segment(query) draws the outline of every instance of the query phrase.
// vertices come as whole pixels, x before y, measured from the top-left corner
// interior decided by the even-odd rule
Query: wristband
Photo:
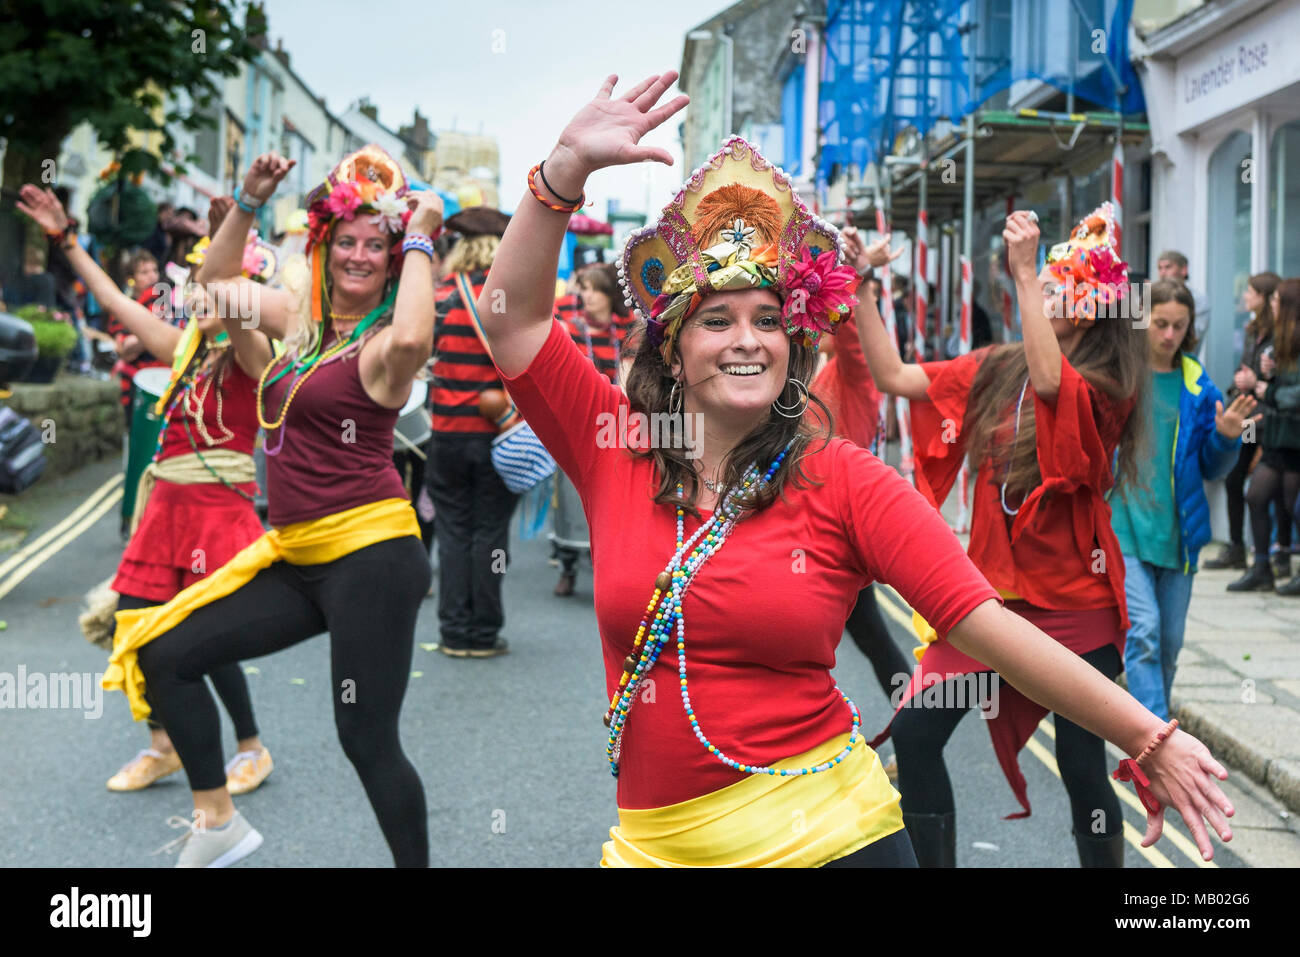
[[[412,250],[417,250],[426,254],[432,262],[434,258],[434,248],[432,238],[427,235],[418,233],[408,233],[402,242],[402,253],[406,254]]]
[[[575,213],[581,209],[586,202],[584,190],[578,201],[567,206],[552,203],[542,195],[535,182],[535,177],[540,171],[540,163],[529,171],[527,180],[530,191],[534,198],[544,206],[556,212]]]
[[[575,200],[568,199],[562,196],[552,188],[545,176],[544,169],[544,160],[538,164],[538,171],[543,183],[551,194],[562,203],[569,206],[580,206],[582,202],[582,198]]]
[[[255,214],[257,209],[263,205],[264,201],[259,201],[255,204],[251,204],[242,197],[242,187],[236,189],[234,196],[235,203],[238,208],[250,214]]]

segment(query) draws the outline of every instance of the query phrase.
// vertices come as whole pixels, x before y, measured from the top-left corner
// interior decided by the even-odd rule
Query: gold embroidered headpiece
[[[625,248],[618,271],[628,305],[647,320],[648,335],[669,363],[683,322],[711,292],[771,287],[782,300],[785,332],[811,346],[856,306],[857,275],[844,264],[838,229],[811,213],[793,189],[790,179],[740,136],[733,136],[691,176],[654,224],[632,234]]]

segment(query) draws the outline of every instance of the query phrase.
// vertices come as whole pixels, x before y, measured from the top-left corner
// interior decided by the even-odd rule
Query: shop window
[[[1300,275],[1300,230],[1296,225],[1300,220],[1300,119],[1277,128],[1273,136],[1270,166],[1269,203],[1270,211],[1269,232],[1270,264],[1273,271],[1285,277]]]
[[[1204,331],[1205,357],[1211,377],[1219,383],[1230,381],[1240,349],[1241,330],[1248,318],[1241,305],[1244,286],[1250,274],[1252,145],[1250,134],[1237,131],[1224,140],[1211,156],[1208,171],[1208,245],[1204,276],[1189,275],[1189,284],[1193,289],[1206,288],[1208,295],[1208,313],[1203,324],[1198,316],[1197,328]]]

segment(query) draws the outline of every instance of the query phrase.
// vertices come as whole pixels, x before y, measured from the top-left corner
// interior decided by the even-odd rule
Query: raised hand
[[[67,229],[68,219],[62,206],[55,194],[47,187],[43,190],[31,184],[26,184],[19,190],[20,200],[15,204],[18,210],[31,218],[48,234],[62,233]]]
[[[1204,859],[1213,859],[1213,847],[1206,826],[1207,821],[1224,841],[1230,841],[1233,835],[1226,819],[1234,814],[1233,806],[1214,779],[1227,780],[1227,772],[1198,739],[1180,730],[1176,731],[1144,761],[1143,769],[1151,781],[1151,790],[1165,807],[1154,813],[1148,811],[1148,827],[1141,844],[1145,847],[1153,845],[1162,833],[1165,808],[1172,807],[1182,816]]]
[[[208,236],[215,236],[221,224],[235,204],[233,197],[229,196],[216,196],[211,199],[208,214]]]
[[[1008,269],[1013,277],[1025,273],[1037,275],[1037,253],[1040,235],[1037,223],[1031,218],[1028,211],[1018,210],[1007,216],[1003,236],[1007,248],[1008,260]]]
[[[274,193],[278,185],[292,168],[296,165],[296,161],[287,159],[273,152],[257,156],[246,175],[240,195],[246,199],[264,202]]]
[[[412,212],[406,228],[407,232],[417,233],[429,236],[435,236],[443,223],[444,209],[442,199],[435,191],[430,189],[408,194],[406,200]]]
[[[675,70],[660,75],[648,77],[616,99],[612,95],[618,76],[609,75],[594,99],[577,113],[561,133],[556,150],[566,153],[583,177],[601,168],[650,161],[673,165],[672,156],[662,148],[639,145],[640,139],[687,105],[689,98],[681,94],[667,104],[656,108],[655,104],[677,77]]]
[[[1215,423],[1217,431],[1226,438],[1235,439],[1240,438],[1246,427],[1246,421],[1259,422],[1263,417],[1263,412],[1251,419],[1247,418],[1257,405],[1256,400],[1249,395],[1243,394],[1236,397],[1225,411],[1222,401],[1216,401],[1216,410]]]

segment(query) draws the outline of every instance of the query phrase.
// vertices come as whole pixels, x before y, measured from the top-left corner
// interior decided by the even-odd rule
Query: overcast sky
[[[397,0],[266,0],[271,42],[282,39],[294,70],[337,116],[362,95],[377,105],[381,123],[393,130],[410,122],[416,106],[435,129],[452,128],[495,136],[500,146],[502,205],[512,210],[525,189],[527,169],[546,156],[568,119],[595,94],[607,73],[619,74],[617,93],[650,74],[680,68],[685,34],[732,4],[726,0],[656,0],[652,3],[631,3],[624,0],[475,0],[468,2]],[[603,218],[606,198],[619,197],[625,208],[645,210],[648,188],[652,214],[665,204],[684,179],[677,131],[682,112],[642,141],[669,149],[676,165],[620,168],[598,172],[588,184],[589,212]],[[679,92],[675,86],[659,102],[666,102]]]

